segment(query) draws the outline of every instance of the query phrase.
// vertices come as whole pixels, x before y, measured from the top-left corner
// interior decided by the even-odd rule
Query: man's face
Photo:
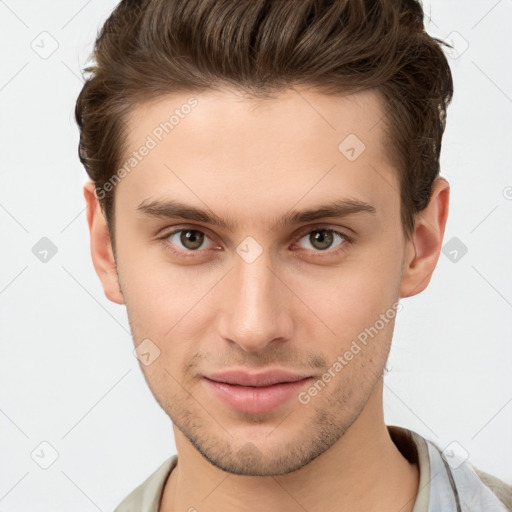
[[[136,346],[149,338],[148,360],[160,351],[160,355],[141,370],[158,402],[182,433],[213,464],[231,473],[261,475],[283,474],[302,467],[336,443],[365,408],[367,421],[379,416],[380,379],[389,352],[400,285],[405,243],[400,222],[399,186],[395,169],[389,163],[383,141],[382,107],[375,91],[342,97],[328,97],[313,91],[288,90],[277,99],[249,100],[230,90],[195,94],[179,93],[137,108],[129,121],[128,154],[146,144],[149,134],[156,144],[115,188],[115,224],[118,276]],[[204,377],[232,368],[256,375],[268,369],[280,369],[311,378],[296,385],[286,399],[263,397],[263,390],[254,390],[253,399],[230,404],[220,398],[219,389]],[[152,215],[144,206],[173,200],[224,219],[228,225]],[[336,201],[353,201],[370,205],[342,216],[278,223],[281,218],[305,210],[317,209]],[[169,133],[154,130],[192,96],[198,101]]]

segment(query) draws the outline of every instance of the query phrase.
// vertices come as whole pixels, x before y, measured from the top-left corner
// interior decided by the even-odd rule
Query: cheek
[[[374,241],[366,247],[361,246],[352,251],[336,266],[316,266],[309,264],[293,269],[282,267],[278,272],[293,291],[287,303],[281,303],[280,307],[294,317],[297,333],[308,331],[304,338],[317,339],[322,331],[326,337],[323,351],[337,353],[343,350],[366,329],[371,329],[383,314],[390,310],[398,297],[401,259],[400,254],[401,241],[396,234],[393,240],[388,234]],[[164,249],[156,244],[150,247],[141,243],[128,248],[120,235],[118,239],[120,249],[119,272],[134,336],[137,343],[146,337],[155,341],[173,365],[189,355],[207,335],[215,320],[216,311],[223,302],[224,292],[226,300],[231,300],[232,289],[219,281],[226,269],[213,269],[210,265],[179,266],[166,259]],[[379,340],[389,335],[391,326],[389,322],[379,330]],[[214,290],[214,300],[207,294]]]
[[[336,268],[317,270],[312,274],[295,277],[292,286],[310,307],[327,326],[334,332],[336,337],[345,340],[357,335],[360,331],[372,325],[397,302],[399,294],[401,262],[391,247],[387,250],[375,250],[367,254],[361,253],[349,258]],[[389,313],[388,317],[393,316],[394,308]],[[379,253],[379,257],[373,255]]]
[[[194,307],[211,286],[212,276],[208,277],[208,272],[197,267],[181,267],[173,263],[166,257],[164,249],[157,244],[145,245],[141,243],[131,247],[124,247],[123,251],[118,252],[123,255],[118,262],[118,268],[129,314],[137,319],[138,324],[150,330],[157,339],[163,339],[166,335],[182,319],[188,321],[186,316]]]
[[[184,385],[184,381],[192,372],[185,372],[184,366],[194,360],[201,344],[207,337],[206,330],[211,323],[207,321],[211,316],[214,306],[208,299],[208,294],[220,277],[213,272],[192,267],[183,268],[173,264],[166,260],[162,252],[156,253],[152,249],[134,248],[124,252],[118,268],[123,287],[123,292],[133,337],[137,344],[147,337],[158,347],[159,357],[149,366],[142,365],[142,369],[150,386],[154,391],[158,389],[176,389],[176,380]]]

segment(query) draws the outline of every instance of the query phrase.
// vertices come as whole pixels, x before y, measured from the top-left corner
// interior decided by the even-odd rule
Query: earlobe
[[[415,224],[410,240],[406,242],[404,265],[400,287],[400,298],[416,295],[425,289],[428,285],[439,258],[442,246],[449,208],[449,184],[443,177],[437,177],[434,183],[431,198],[426,208],[416,215]]]
[[[108,299],[117,304],[124,304],[124,300],[118,280],[117,269],[107,224],[102,212],[99,200],[94,193],[95,187],[94,182],[90,181],[84,185],[83,191],[87,206],[87,220],[90,232],[91,254],[94,267],[103,287],[104,292]]]

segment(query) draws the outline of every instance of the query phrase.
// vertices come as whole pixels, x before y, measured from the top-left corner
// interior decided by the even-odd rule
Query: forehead
[[[382,133],[384,115],[382,98],[376,89],[338,96],[326,95],[314,89],[293,88],[276,94],[269,98],[257,98],[245,95],[235,89],[225,89],[206,91],[200,93],[184,92],[170,94],[136,106],[126,120],[128,134],[127,149],[137,148],[149,134],[159,145],[170,139],[179,140],[181,148],[185,151],[193,149],[196,155],[210,154],[219,148],[219,144],[229,147],[230,152],[256,150],[263,142],[268,150],[286,145],[296,146],[305,141],[314,141],[319,153],[331,148],[338,151],[338,143],[350,134],[357,135],[372,150],[378,149],[379,137]],[[231,143],[242,138],[244,142],[243,148],[238,148]],[[313,148],[309,144],[305,148],[310,155]]]
[[[383,142],[384,116],[381,99],[376,91],[368,91],[342,96],[328,96],[314,90],[290,89],[271,98],[249,98],[234,90],[223,89],[197,93],[175,93],[138,106],[126,121],[127,131],[123,165],[131,159],[133,166],[125,166],[129,171],[116,188],[116,201],[134,209],[143,201],[151,198],[172,197],[197,206],[221,207],[225,210],[242,206],[254,215],[290,207],[299,202],[305,207],[321,199],[332,200],[349,197],[372,204],[398,198],[397,174],[388,161]]]

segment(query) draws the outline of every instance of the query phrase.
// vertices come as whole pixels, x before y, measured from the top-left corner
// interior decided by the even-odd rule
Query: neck
[[[329,449],[305,466],[294,472],[274,477],[241,476],[224,472],[206,461],[178,428],[174,427],[179,462],[166,482],[160,506],[160,512],[194,511],[211,512],[221,510],[227,512],[280,510],[284,512],[319,512],[363,510],[377,510],[381,512],[411,512],[417,495],[419,479],[418,467],[405,459],[393,442],[384,423],[382,407],[382,380],[379,380],[363,411],[340,439]]]

